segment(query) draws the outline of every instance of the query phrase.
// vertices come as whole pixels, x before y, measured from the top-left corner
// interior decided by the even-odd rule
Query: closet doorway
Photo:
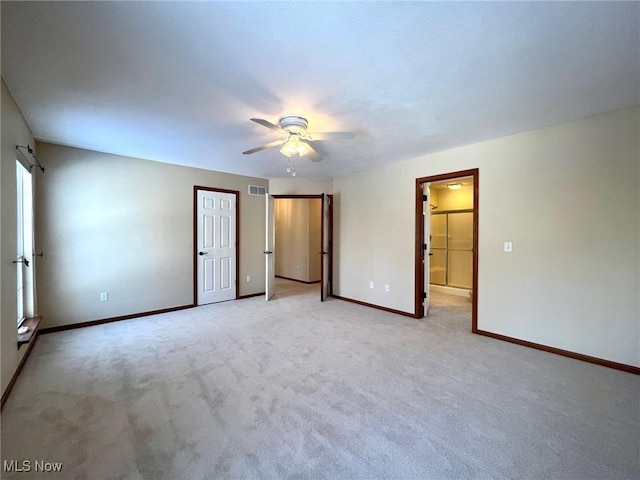
[[[316,195],[273,195],[274,207],[273,211],[274,243],[272,250],[273,260],[272,275],[280,280],[274,282],[274,289],[269,293],[278,295],[277,284],[285,284],[292,281],[309,285],[317,284],[321,300],[325,300],[332,292],[332,195],[320,194]]]

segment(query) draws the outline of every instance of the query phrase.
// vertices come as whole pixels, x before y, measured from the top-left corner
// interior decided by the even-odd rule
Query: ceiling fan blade
[[[266,127],[272,130],[276,131],[280,133],[287,133],[278,126],[264,119],[255,118],[251,118],[250,120],[261,125]]]
[[[308,132],[305,136],[305,138],[312,141],[319,140],[349,139],[355,138],[355,134],[352,132]]]
[[[283,143],[288,139],[282,139],[284,140],[279,140],[273,141],[258,147],[242,152],[244,154],[249,155],[247,154],[252,154],[266,149],[274,147]]]
[[[303,140],[299,140],[303,143],[308,147],[307,150],[304,154],[304,156],[309,157],[311,161],[316,162],[323,160],[323,157],[316,152],[307,141]]]

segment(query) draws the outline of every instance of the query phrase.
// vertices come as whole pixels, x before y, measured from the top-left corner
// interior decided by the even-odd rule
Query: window
[[[20,162],[16,160],[17,227],[17,323],[21,323],[25,317],[33,315],[33,296],[30,292],[33,288],[33,269],[29,268],[33,255],[33,210],[32,187],[32,175]]]

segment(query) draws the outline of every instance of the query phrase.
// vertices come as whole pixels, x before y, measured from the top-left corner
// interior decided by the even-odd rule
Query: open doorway
[[[416,179],[416,286],[415,315],[418,319],[429,315],[430,307],[436,307],[439,312],[446,311],[448,315],[470,320],[473,333],[477,330],[478,254],[478,170],[474,169]]]
[[[274,293],[288,295],[300,289],[295,286],[306,285],[305,292],[312,290],[320,292],[321,300],[325,300],[331,293],[332,265],[332,195],[320,194],[316,195],[272,195],[273,208],[267,208],[267,224],[272,225],[273,233],[267,235],[267,244],[273,241],[273,246],[267,246],[267,285],[266,300],[270,299]]]
[[[307,284],[319,284],[321,280],[321,259],[318,253],[321,249],[321,198],[275,198],[275,278],[285,279]]]

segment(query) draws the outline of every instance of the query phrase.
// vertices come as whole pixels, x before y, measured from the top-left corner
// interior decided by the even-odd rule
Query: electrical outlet
[[[108,292],[102,292],[100,295],[100,302],[108,302],[109,298]]]
[[[389,292],[390,291],[390,287],[389,284],[385,284],[385,292]]]
[[[374,283],[372,280],[369,284],[369,288],[372,289],[374,289]]]
[[[504,242],[504,252],[508,252],[508,253],[512,252],[512,242]]]

